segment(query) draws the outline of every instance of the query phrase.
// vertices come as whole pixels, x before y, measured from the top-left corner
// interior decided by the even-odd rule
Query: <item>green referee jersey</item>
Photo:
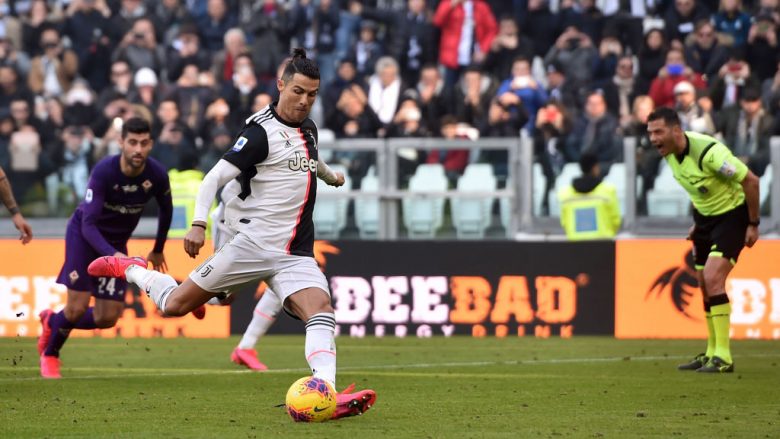
[[[688,193],[694,206],[699,213],[706,216],[712,216],[719,215],[734,209],[744,203],[745,195],[741,182],[746,177],[748,170],[747,166],[732,154],[728,147],[713,137],[693,132],[685,131],[687,145],[680,158],[674,153],[667,155],[665,158],[672,171],[675,178]]]

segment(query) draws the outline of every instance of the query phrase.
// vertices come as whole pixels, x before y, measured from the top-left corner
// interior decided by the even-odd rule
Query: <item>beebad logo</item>
[[[617,243],[616,254],[616,296],[615,335],[620,338],[705,338],[707,334],[704,316],[702,294],[697,284],[689,242],[681,240],[622,240]],[[751,338],[780,339],[780,273],[777,262],[780,258],[780,241],[765,241],[760,241],[751,249],[744,249],[737,264],[727,278],[726,289],[731,301],[731,336],[736,339]]]

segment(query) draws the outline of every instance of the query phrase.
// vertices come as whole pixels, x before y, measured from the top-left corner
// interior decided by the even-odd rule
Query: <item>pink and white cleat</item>
[[[136,265],[147,269],[147,260],[141,257],[126,257],[104,256],[93,261],[88,267],[88,274],[97,277],[111,277],[125,280],[125,271],[129,266]]]
[[[41,355],[40,360],[40,370],[42,378],[53,379],[57,379],[61,378],[60,369],[60,358],[52,356]]]
[[[377,397],[375,391],[368,389],[356,392],[354,392],[355,385],[353,383],[337,394],[337,407],[331,419],[338,419],[352,416],[361,415],[374,405]]]
[[[54,313],[51,309],[47,309],[40,312],[39,316],[42,327],[42,332],[38,339],[38,349],[39,355],[43,355],[46,349],[50,339],[51,335],[51,329],[49,325],[49,320]]]
[[[243,349],[236,347],[231,355],[231,361],[239,365],[243,365],[252,370],[259,371],[264,371],[268,369],[266,365],[258,360],[257,353],[254,349]]]

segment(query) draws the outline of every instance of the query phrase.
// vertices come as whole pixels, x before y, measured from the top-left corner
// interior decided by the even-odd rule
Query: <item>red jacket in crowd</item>
[[[440,43],[439,62],[446,67],[453,69],[458,68],[458,50],[465,14],[463,0],[453,7],[451,0],[442,0],[435,13],[433,20],[434,25],[441,29]],[[490,7],[484,0],[473,0],[473,15],[475,24],[474,39],[484,55],[488,53],[493,40],[498,32],[498,25]]]
[[[707,85],[700,74],[694,72],[688,75],[657,77],[653,80],[648,94],[654,102],[656,107],[664,106],[671,107],[675,107],[674,87],[679,83],[685,81],[689,82],[698,90],[707,90]]]

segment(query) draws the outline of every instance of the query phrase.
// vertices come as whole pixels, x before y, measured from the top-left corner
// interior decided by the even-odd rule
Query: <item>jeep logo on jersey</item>
[[[316,172],[317,164],[316,160],[307,158],[303,156],[302,152],[295,152],[295,158],[289,160],[288,164],[290,169],[294,171],[312,172]]]
[[[231,149],[234,152],[239,152],[245,146],[247,142],[247,138],[243,137],[239,137]]]

